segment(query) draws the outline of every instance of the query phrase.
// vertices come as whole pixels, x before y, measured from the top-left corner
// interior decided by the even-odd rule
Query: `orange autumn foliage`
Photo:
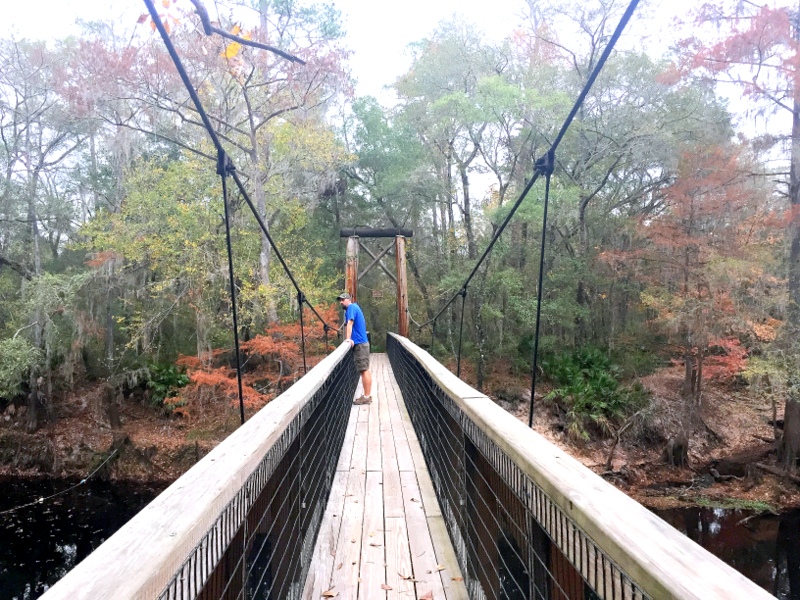
[[[246,409],[253,411],[261,408],[302,374],[302,340],[299,320],[291,323],[276,323],[267,327],[263,334],[258,335],[240,345],[243,368],[242,379],[243,401]],[[202,356],[181,356],[175,364],[185,369],[191,380],[178,397],[169,400],[174,414],[185,416],[191,415],[193,406],[199,397],[225,398],[233,405],[238,404],[238,385],[236,371],[232,366],[231,349],[217,349]],[[326,354],[336,342],[335,331],[328,331],[328,344],[325,343],[325,331],[312,311],[305,307],[304,314],[306,352],[307,364],[309,368]],[[338,310],[334,304],[326,308],[316,307],[317,311],[331,327],[338,322]]]

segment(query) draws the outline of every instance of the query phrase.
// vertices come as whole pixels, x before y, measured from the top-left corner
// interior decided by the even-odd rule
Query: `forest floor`
[[[765,509],[777,512],[784,509],[800,507],[800,484],[765,470],[761,465],[777,470],[773,424],[773,406],[769,396],[745,386],[706,384],[699,406],[682,398],[683,366],[662,369],[640,380],[652,395],[654,407],[646,430],[632,428],[615,449],[609,470],[606,465],[614,440],[598,436],[588,441],[571,439],[563,415],[553,406],[541,401],[538,389],[533,428],[544,437],[567,452],[593,471],[644,505],[659,509],[695,505]],[[509,385],[510,377],[495,374],[487,383],[488,393],[499,404],[527,424],[529,411],[530,378],[520,380],[516,391]],[[682,428],[679,424],[688,424],[688,460],[685,467],[668,465],[665,456],[667,438]],[[777,403],[777,422],[783,424],[783,400]],[[504,400],[510,398],[525,398],[524,402]]]
[[[534,425],[536,431],[647,507],[664,508],[696,504],[781,509],[800,506],[800,486],[785,477],[776,476],[755,465],[760,464],[775,467],[771,400],[746,387],[736,389],[708,384],[699,407],[688,407],[679,394],[683,371],[678,367],[662,370],[641,380],[653,395],[656,410],[648,431],[625,435],[615,451],[610,470],[605,468],[613,440],[577,441],[569,437],[562,414],[538,399]],[[217,402],[196,407],[190,416],[169,416],[135,399],[125,400],[120,407],[121,429],[112,430],[101,411],[102,384],[85,386],[59,400],[57,418],[32,435],[24,434],[24,415],[9,409],[0,418],[0,474],[85,477],[102,465],[98,475],[112,479],[166,482],[178,477],[239,426],[238,408]],[[530,380],[495,371],[486,383],[487,393],[499,404],[527,424]],[[689,437],[688,464],[684,467],[668,466],[663,455],[666,437],[678,422],[684,423],[687,412],[695,416]],[[782,419],[782,403],[778,403],[778,420]],[[471,379],[468,369],[463,379]]]

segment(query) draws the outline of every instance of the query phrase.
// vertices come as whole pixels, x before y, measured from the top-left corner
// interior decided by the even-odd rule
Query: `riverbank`
[[[776,475],[771,401],[745,386],[737,389],[708,385],[700,407],[687,406],[676,390],[680,390],[680,368],[666,369],[641,380],[653,395],[654,414],[650,415],[647,430],[623,436],[615,448],[612,439],[572,440],[560,412],[537,397],[534,425],[536,431],[645,506],[660,509],[694,506],[736,507],[775,512],[800,507],[800,486],[785,476]],[[169,415],[133,396],[122,400],[119,407],[120,427],[111,428],[102,404],[102,386],[98,384],[81,388],[56,402],[54,420],[33,434],[24,433],[24,411],[7,409],[0,422],[0,474],[24,477],[84,478],[90,474],[105,480],[166,483],[174,481],[239,426],[238,408],[224,399],[195,406],[191,414]],[[500,405],[527,424],[529,400],[528,379],[501,373],[487,382],[487,392]],[[689,433],[687,460],[683,466],[670,466],[664,459],[665,442],[678,423],[686,423],[685,413],[695,414],[694,424]],[[776,417],[782,419],[782,404]]]
[[[55,403],[53,419],[34,433],[26,433],[24,410],[6,409],[0,429],[0,475],[33,478],[44,476],[56,478],[83,478],[99,469],[94,476],[106,480],[162,483],[174,481],[239,426],[239,411],[226,400],[201,406],[192,416],[169,415],[160,408],[151,406],[132,395],[119,403],[119,427],[111,428],[101,402],[102,384],[81,387]]]
[[[775,451],[773,418],[780,428],[783,421],[783,402],[778,401],[774,416],[771,397],[747,386],[723,386],[708,382],[699,405],[681,398],[682,368],[678,366],[661,370],[640,380],[652,396],[652,408],[645,423],[623,435],[616,447],[613,439],[596,437],[586,442],[570,438],[562,412],[538,398],[534,410],[534,430],[576,458],[593,471],[647,507],[662,510],[692,506],[748,509],[775,513],[800,508],[800,486],[797,479],[782,473]],[[514,389],[506,376],[501,383],[502,389],[490,387],[488,395],[527,424],[530,396],[528,379],[520,380]],[[685,432],[687,445],[686,464],[675,466],[668,463],[665,454],[671,437],[680,431]]]

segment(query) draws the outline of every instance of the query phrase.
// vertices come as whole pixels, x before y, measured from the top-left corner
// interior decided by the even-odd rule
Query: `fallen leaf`
[[[411,498],[411,501],[414,502],[419,502],[419,500],[415,498]]]
[[[333,598],[337,596],[339,592],[335,592],[331,589],[322,593],[321,597],[326,598]]]
[[[386,590],[392,590],[393,588],[387,584],[382,584],[381,587],[381,589]]]
[[[402,579],[406,581],[416,582],[417,580],[413,578],[413,575],[410,575],[406,576],[399,572],[398,573],[398,574],[401,578]]]
[[[433,595],[431,590],[424,595],[419,598],[419,600],[433,600]]]
[[[436,568],[436,572],[437,571],[445,570],[446,567],[444,565],[438,564]]]
[[[463,581],[463,577],[452,577],[451,579],[454,581]]]
[[[342,568],[343,564],[344,563],[339,563],[338,567],[337,565],[337,570],[340,570]]]
[[[368,544],[373,547],[381,547],[381,544],[373,543]]]

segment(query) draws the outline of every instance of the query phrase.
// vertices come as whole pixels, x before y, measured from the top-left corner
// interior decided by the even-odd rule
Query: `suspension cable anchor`
[[[221,176],[226,176],[236,171],[234,164],[230,158],[224,150],[220,149],[218,152],[217,168],[216,173]]]
[[[552,175],[555,167],[555,159],[554,150],[551,148],[548,152],[535,161],[535,171],[536,171],[543,175]]]

